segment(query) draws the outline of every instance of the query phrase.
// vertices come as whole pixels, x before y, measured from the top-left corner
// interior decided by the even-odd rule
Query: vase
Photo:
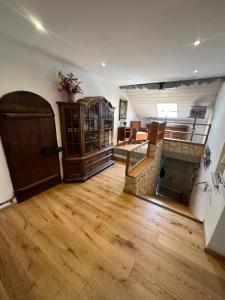
[[[75,103],[75,95],[71,92],[67,92],[67,102],[73,103],[74,101]]]

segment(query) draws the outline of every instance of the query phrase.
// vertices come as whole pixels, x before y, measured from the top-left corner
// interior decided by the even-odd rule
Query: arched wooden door
[[[16,197],[20,201],[24,200],[44,190],[57,184],[61,181],[59,160],[55,126],[54,113],[49,103],[44,99],[38,95],[27,91],[18,91],[4,95],[0,100],[0,134],[10,173]]]

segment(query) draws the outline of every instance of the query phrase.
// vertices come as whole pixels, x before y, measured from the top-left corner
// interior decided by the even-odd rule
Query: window
[[[177,118],[177,103],[157,103],[157,105],[158,117],[163,118]]]

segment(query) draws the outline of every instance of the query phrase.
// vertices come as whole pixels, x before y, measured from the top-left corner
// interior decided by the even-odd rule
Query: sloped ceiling
[[[212,107],[216,99],[219,90],[221,86],[221,82],[215,82],[208,84],[194,84],[190,86],[186,86],[182,85],[180,87],[162,90],[156,89],[123,89],[133,106],[137,114],[141,118],[158,118],[157,109],[157,103],[177,103],[178,114],[177,118],[181,120],[185,120],[188,116],[190,110],[190,106],[195,105],[204,105],[210,108]]]

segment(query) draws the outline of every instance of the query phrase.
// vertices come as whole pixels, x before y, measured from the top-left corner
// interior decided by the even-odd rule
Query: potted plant
[[[60,71],[58,72],[59,82],[59,86],[58,91],[66,93],[68,102],[74,102],[75,100],[75,95],[77,94],[81,94],[83,93],[82,90],[80,86],[81,82],[77,79],[79,78],[75,78],[74,74],[70,72],[65,75]]]

